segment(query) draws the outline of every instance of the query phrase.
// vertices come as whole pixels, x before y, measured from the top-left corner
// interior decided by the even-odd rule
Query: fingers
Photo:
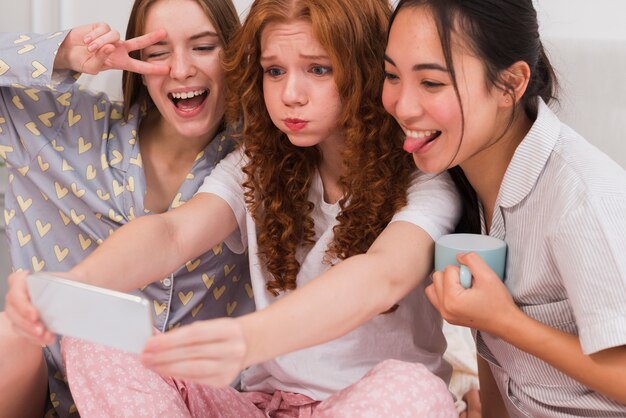
[[[169,66],[161,64],[156,64],[143,61],[135,59],[129,58],[129,59],[124,69],[140,74],[147,75],[164,75],[168,74],[170,70]]]
[[[440,299],[442,296],[442,280],[443,272],[435,271],[432,276],[432,284],[426,287],[425,291],[428,298],[431,303],[437,310],[441,311]]]
[[[146,366],[155,367],[163,366],[174,363],[178,363],[189,360],[205,360],[220,361],[229,360],[234,361],[243,357],[244,350],[235,343],[223,341],[219,342],[203,343],[183,345],[170,348],[160,348],[156,350],[145,350],[141,356],[142,361]]]
[[[83,39],[83,41],[87,47],[87,49],[91,52],[97,51],[102,47],[109,44],[114,44],[120,40],[120,36],[119,32],[110,28],[109,25],[102,23],[98,23],[93,25],[92,29]]]
[[[86,58],[86,59],[81,66],[80,72],[90,74],[98,74],[100,70],[106,68],[105,63],[111,54],[115,51],[115,47],[111,44],[107,44],[99,49],[92,55]]]
[[[207,321],[199,321],[187,326],[175,329],[163,334],[156,335],[150,339],[145,348],[146,351],[155,351],[190,345],[215,343],[217,342],[231,340],[241,333],[236,322],[230,319],[216,319]]]
[[[9,290],[5,298],[6,304],[5,309],[7,317],[9,318],[16,333],[25,337],[37,344],[50,344],[54,342],[54,334],[46,330],[44,324],[40,321],[38,312],[31,303],[26,282],[27,272],[20,272],[9,275]]]
[[[447,266],[443,272],[438,271],[433,273],[432,278],[433,283],[426,288],[426,294],[430,301],[440,313],[444,314],[445,307],[445,303],[451,292],[457,293],[465,289],[461,287],[459,280],[459,268],[454,266]]]
[[[84,35],[83,40],[84,44],[89,44],[92,40],[102,35],[111,30],[110,26],[105,23],[99,22],[91,25],[91,29]]]
[[[142,49],[152,45],[166,38],[168,33],[163,29],[159,29],[155,31],[150,32],[141,36],[129,39],[124,42],[128,51],[133,51]]]
[[[471,253],[461,254],[457,255],[457,260],[468,267],[472,273],[474,280],[478,279],[483,281],[486,279],[490,280],[492,279],[496,279],[500,281],[498,277],[484,260],[476,253],[470,252]]]
[[[438,311],[440,310],[438,297],[435,288],[434,284],[430,284],[432,285],[427,286],[425,290],[426,295],[430,302]]]
[[[455,266],[447,266],[443,272],[440,271],[433,273],[432,278],[433,283],[426,288],[426,295],[435,308],[437,309],[444,319],[451,323],[457,323],[457,312],[459,308],[460,301],[463,297],[464,293],[468,290],[462,287],[459,280],[459,268]]]
[[[466,418],[480,418],[482,414],[482,404],[481,406],[479,391],[475,389],[471,389],[462,397],[467,404]]]
[[[168,33],[163,29],[160,29],[141,36],[124,41],[124,45],[127,51],[128,52],[143,49],[156,43],[166,38]],[[168,74],[170,70],[169,66],[162,64],[149,63],[144,61],[131,58],[128,61],[125,65],[126,70],[145,75],[164,75]]]
[[[22,317],[25,321],[38,321],[38,313],[30,303],[30,299],[28,293],[28,289],[26,283],[27,272],[18,272],[10,275],[8,279],[9,289],[5,298],[7,309],[10,308],[14,315]]]
[[[209,321],[203,321],[152,337],[141,355],[141,361],[145,366],[162,375],[172,376],[218,387],[228,385],[234,378],[237,373],[241,370],[245,353],[245,345],[242,332],[235,321],[228,319],[220,319]]]

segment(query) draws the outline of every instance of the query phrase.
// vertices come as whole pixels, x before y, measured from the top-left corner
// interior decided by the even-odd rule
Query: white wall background
[[[548,38],[606,39],[617,39],[626,40],[626,26],[623,21],[626,16],[626,1],[622,0],[533,0],[539,14],[542,36]]]
[[[127,19],[133,0],[0,0],[0,31],[31,31],[40,32],[56,30],[60,28],[69,28],[78,24],[100,21],[105,21],[124,34]],[[553,38],[626,40],[626,26],[622,23],[626,14],[626,0],[534,0],[539,13],[542,36],[547,39]],[[114,86],[112,93],[118,97],[121,93],[117,81],[121,75],[110,72],[90,82],[93,88],[103,88],[107,86]],[[251,0],[233,0],[242,19],[247,13]]]
[[[599,138],[595,143],[626,168],[626,141],[622,140],[626,131],[626,82],[623,77],[626,72],[626,26],[622,23],[626,15],[626,0],[534,0],[539,13],[542,35],[561,76],[565,94],[562,103],[561,117],[588,138]],[[133,0],[0,0],[0,31],[23,31],[46,32],[98,21],[106,22],[124,34],[126,22]],[[119,97],[121,75],[116,72],[109,72],[92,79],[83,80],[95,89],[106,89],[113,97]],[[2,229],[0,224],[0,310],[3,306],[5,283],[4,277],[8,274],[9,266]],[[252,0],[233,0],[241,17],[246,15]],[[0,195],[3,189],[4,178],[0,178]]]

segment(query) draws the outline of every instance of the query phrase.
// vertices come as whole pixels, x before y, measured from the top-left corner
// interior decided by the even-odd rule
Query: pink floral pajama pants
[[[304,395],[279,391],[272,394],[257,392],[239,392],[230,387],[216,389],[201,385],[161,376],[142,366],[137,356],[118,350],[76,339],[64,338],[62,348],[69,384],[77,408],[82,418],[99,417],[172,417],[280,418],[293,417],[333,418],[354,417],[392,417],[457,418],[454,402],[444,382],[421,365],[393,360],[387,360],[376,366],[359,381],[334,394],[322,402],[311,399]]]

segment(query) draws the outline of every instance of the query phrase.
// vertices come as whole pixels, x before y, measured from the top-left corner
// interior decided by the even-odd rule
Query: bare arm
[[[584,354],[578,337],[564,332],[537,321],[527,315],[517,307],[505,286],[481,259],[473,252],[459,259],[470,268],[475,281],[471,289],[463,289],[459,284],[458,269],[448,267],[444,273],[437,272],[433,276],[433,284],[427,288],[427,295],[431,301],[449,322],[482,330],[500,338],[520,349],[537,357],[585,385],[621,403],[626,404],[626,387],[623,383],[626,379],[626,347],[620,346],[589,355]]]
[[[241,319],[248,350],[244,363],[245,367],[282,354],[329,341],[343,335],[377,315],[387,310],[428,276],[432,268],[433,241],[427,233],[415,225],[403,222],[396,222],[387,227],[366,254],[352,257],[335,266],[305,286],[265,309]]]
[[[553,328],[533,319],[520,311],[511,320],[506,331],[501,333],[501,337],[513,345],[539,358],[587,386],[623,404],[626,404],[626,387],[624,383],[626,379],[626,346],[621,346],[605,350],[589,355],[584,354],[578,337]]]
[[[387,310],[429,275],[432,267],[433,240],[423,229],[406,222],[395,222],[388,226],[366,253],[345,260],[265,309],[242,317],[202,321],[153,337],[146,347],[142,359],[145,365],[160,374],[182,378],[213,386],[225,386],[245,367],[290,352],[326,342],[343,335],[377,315]]]
[[[120,228],[106,240],[100,247],[68,273],[63,274],[71,279],[113,289],[125,291],[141,287],[167,275],[194,257],[203,253],[222,241],[236,229],[237,225],[234,214],[226,202],[215,195],[203,193],[197,195],[188,202],[174,210],[163,214],[141,217]],[[9,291],[6,297],[6,311],[17,332],[38,344],[51,344],[55,338],[40,322],[38,313],[30,302],[26,282],[27,273],[17,272],[9,276]]]
[[[107,239],[90,255],[70,271],[69,278],[99,286],[126,291],[141,287],[166,276],[193,258],[205,252],[222,241],[236,229],[237,225],[235,217],[231,209],[225,201],[213,194],[202,193],[195,196],[188,202],[176,209],[162,214],[141,217],[121,227]]]

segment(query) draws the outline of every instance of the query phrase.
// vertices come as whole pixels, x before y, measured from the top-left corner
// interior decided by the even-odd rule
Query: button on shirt
[[[536,122],[516,151],[504,177],[496,204],[490,235],[507,240],[508,254],[505,284],[519,307],[529,316],[556,329],[579,336],[583,350],[587,354],[626,344],[626,184],[626,173],[622,168],[561,122],[542,101]],[[539,359],[489,334],[477,332],[477,350],[489,363],[511,417],[626,417],[626,407],[586,387]]]
[[[52,74],[54,54],[67,32],[46,35],[24,34],[0,34],[0,156],[8,165],[10,174],[4,217],[14,269],[56,271],[68,270],[91,252],[118,227],[137,217],[149,213],[144,206],[146,184],[137,133],[143,112],[135,105],[128,122],[123,121],[121,104],[112,102],[103,94],[92,94],[75,83],[75,73]],[[141,293],[149,300],[153,310],[156,327],[163,331],[196,320],[247,313],[254,309],[246,255],[232,253],[227,246],[219,244],[206,254],[189,261],[173,274],[142,289]],[[233,142],[226,131],[218,134],[199,155],[171,204],[171,209],[191,198],[213,168],[233,147]],[[46,352],[50,376],[50,400],[60,417],[68,416],[77,412],[65,383],[58,343]]]

